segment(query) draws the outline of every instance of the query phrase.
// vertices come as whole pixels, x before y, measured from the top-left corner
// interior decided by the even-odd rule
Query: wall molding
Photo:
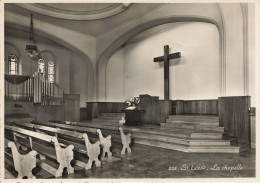
[[[221,70],[220,79],[220,92],[221,96],[226,96],[226,30],[224,17],[221,5],[222,4],[218,3],[217,4],[221,17],[222,28],[220,32],[220,50],[219,48],[220,54],[220,72]]]
[[[249,57],[248,52],[248,5],[245,3],[240,3],[243,20],[243,79],[244,95],[249,95],[249,65],[248,61]]]

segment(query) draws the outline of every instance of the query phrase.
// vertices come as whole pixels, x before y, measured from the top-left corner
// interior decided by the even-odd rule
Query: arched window
[[[39,59],[38,64],[38,72],[42,74],[44,78],[45,74],[45,61],[43,59]]]
[[[54,83],[54,73],[55,75],[54,66],[54,61],[50,60],[48,62],[48,80],[50,83]]]
[[[9,74],[13,75],[17,75],[18,73],[18,68],[17,64],[18,60],[16,55],[12,54],[11,53],[8,57],[9,67]]]

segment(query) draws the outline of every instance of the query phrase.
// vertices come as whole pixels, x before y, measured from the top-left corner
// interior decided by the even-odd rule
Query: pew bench
[[[59,139],[59,142],[66,144],[73,144],[74,146],[75,157],[76,161],[76,165],[82,166],[86,169],[90,169],[92,166],[93,162],[95,162],[96,166],[100,166],[101,165],[98,159],[97,159],[100,153],[100,151],[93,155],[92,153],[92,158],[88,158],[91,156],[89,152],[92,152],[91,148],[88,152],[86,143],[87,144],[89,144],[88,140],[84,138],[84,133],[80,133],[78,132],[72,131],[46,126],[27,123],[19,124],[21,123],[15,123],[15,122],[12,124],[19,126],[30,128],[33,130],[37,130],[37,131],[54,135]],[[118,160],[120,159],[118,158],[113,157],[108,160],[109,159],[102,159],[102,164],[104,164]],[[95,138],[95,141],[99,141],[99,139]],[[88,156],[83,156],[86,155]],[[85,165],[83,164],[86,163]]]
[[[5,125],[5,130],[10,132],[13,136],[12,140],[17,144],[19,144],[18,147],[21,146],[27,147],[29,149],[37,151],[40,154],[48,157],[48,159],[37,161],[37,165],[40,165],[40,167],[50,173],[56,177],[58,177],[62,176],[62,175],[64,168],[68,168],[67,169],[68,174],[74,173],[74,169],[71,165],[71,162],[73,158],[73,151],[72,151],[74,147],[73,145],[63,146],[62,148],[58,141],[57,137],[32,131],[14,126]],[[6,136],[10,138],[10,134]]]
[[[71,125],[61,124],[48,122],[44,123],[36,121],[33,123],[36,124],[46,126],[54,127],[64,129],[71,131],[81,132],[83,133],[87,133],[90,139],[91,140],[95,140],[93,141],[99,140],[99,137],[97,132],[97,128],[85,127],[81,126]],[[114,155],[118,156],[121,154],[119,150],[117,149],[120,149],[122,145],[121,144],[121,138],[119,132],[118,130],[117,134],[113,133],[111,134],[112,138],[112,144],[111,149]],[[104,131],[109,132],[111,132],[112,131],[102,130],[102,133],[106,136],[111,135],[107,133],[103,133]]]

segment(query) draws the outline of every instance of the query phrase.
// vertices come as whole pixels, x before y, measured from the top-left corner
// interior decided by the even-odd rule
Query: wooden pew
[[[18,175],[17,171],[15,169],[13,158],[11,151],[11,150],[8,146],[8,142],[10,142],[11,141],[5,138],[5,146],[4,153],[5,159],[4,157],[5,165],[5,179],[15,179]],[[32,172],[35,177],[38,178],[42,179],[42,178],[46,179],[47,178],[53,178],[57,170],[57,169],[54,168],[45,163],[38,159],[36,159],[36,168],[34,168]],[[24,151],[20,149],[18,149],[19,153],[24,154],[28,154],[28,151]],[[46,171],[47,170],[49,171]]]
[[[16,125],[33,129],[38,131],[41,132],[47,133],[51,133],[56,136],[59,140],[61,142],[67,145],[68,144],[73,144],[75,148],[73,149],[79,153],[81,153],[86,154],[88,157],[88,161],[86,165],[78,160],[76,162],[77,165],[80,162],[79,166],[84,166],[85,169],[89,169],[91,168],[93,163],[95,163],[96,167],[102,166],[99,160],[98,161],[98,157],[100,153],[100,142],[99,140],[93,144],[92,145],[86,133],[82,133],[55,128],[47,126],[25,123],[22,124],[14,122],[13,124]],[[64,138],[64,136],[71,137],[68,139]],[[84,142],[85,146],[80,143],[80,142]],[[109,145],[111,146],[111,140],[110,143]],[[79,142],[76,141],[81,141]]]
[[[130,145],[131,141],[131,133],[129,133],[125,135],[123,131],[122,127],[119,127],[121,138],[123,147],[121,153],[121,154],[125,154],[126,149],[128,153],[131,153],[131,149],[129,145]]]
[[[25,177],[26,177],[29,179],[33,179],[37,178],[32,174],[32,169],[36,167],[36,158],[37,152],[34,150],[31,151],[27,154],[26,155],[20,154],[14,142],[10,141],[9,143],[8,141],[8,147],[11,148],[12,153],[13,157],[14,167],[17,172],[18,172],[17,179],[21,179]]]
[[[83,126],[69,125],[57,123],[46,122],[46,123],[35,121],[34,124],[36,124],[46,126],[55,127],[63,129],[75,131],[85,133],[87,133],[91,140],[93,139],[94,141],[99,140],[100,140],[97,131],[99,129],[95,128],[87,127]],[[121,138],[119,132],[120,131],[112,131],[103,129],[102,132],[103,135],[107,136],[111,135],[112,142],[112,149],[116,148],[120,149],[119,146],[121,146]],[[120,154],[120,152],[116,151],[117,154]],[[110,133],[110,134],[107,133],[111,132]],[[105,134],[104,132],[105,130]]]
[[[65,168],[67,168],[68,174],[74,173],[74,169],[70,164],[73,158],[73,151],[74,146],[72,145],[67,146],[66,148],[62,148],[59,143],[57,137],[44,134],[28,130],[13,126],[5,125],[5,129],[8,130],[12,132],[14,137],[14,141],[17,141],[17,134],[21,134],[27,136],[29,139],[29,143],[28,145],[28,141],[25,141],[25,139],[20,139],[20,143],[38,152],[56,160],[59,164],[57,170],[53,176],[58,177],[62,175],[64,167]],[[49,166],[46,165],[46,163],[43,163],[42,169],[43,168],[47,171],[53,174],[53,169],[49,170]],[[50,146],[53,142],[54,144],[54,149],[44,145],[44,143],[46,143]],[[42,142],[41,143],[33,142],[37,140]],[[24,142],[26,143],[21,143],[21,141]]]
[[[111,136],[119,142],[120,141],[123,146],[121,152],[121,154],[125,154],[126,149],[128,153],[131,153],[131,150],[130,145],[132,140],[131,137],[131,133],[127,130],[124,131],[128,133],[126,135],[124,134],[123,129],[121,126],[118,130],[119,130],[120,136],[116,136],[115,134],[111,134],[113,135]],[[49,124],[58,127],[72,129],[80,131],[88,131],[93,133],[94,132],[97,130],[97,132],[101,129],[92,128],[88,126],[90,125],[82,126],[74,126],[78,124],[77,122],[73,122],[73,125],[57,124]],[[107,141],[101,137],[103,136],[99,134],[99,137],[100,141]],[[112,128],[115,133],[117,133],[119,132],[113,129],[115,128]],[[108,157],[110,156],[109,153],[110,153],[108,150]],[[107,129],[107,126],[103,128],[106,129]],[[104,142],[104,144],[107,144],[107,142]],[[109,138],[109,134],[107,137]],[[60,123],[62,123],[61,120]],[[106,146],[105,149],[106,151]],[[110,128],[109,130],[111,130]],[[103,154],[102,155],[103,157]]]

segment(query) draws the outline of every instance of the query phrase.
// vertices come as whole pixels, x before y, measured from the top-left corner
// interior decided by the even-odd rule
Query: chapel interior
[[[256,119],[255,23],[255,3],[4,3],[4,57],[1,64],[4,68],[4,122],[4,179],[56,179],[109,178],[114,179],[137,178],[222,178],[256,177],[255,153],[256,149]]]

